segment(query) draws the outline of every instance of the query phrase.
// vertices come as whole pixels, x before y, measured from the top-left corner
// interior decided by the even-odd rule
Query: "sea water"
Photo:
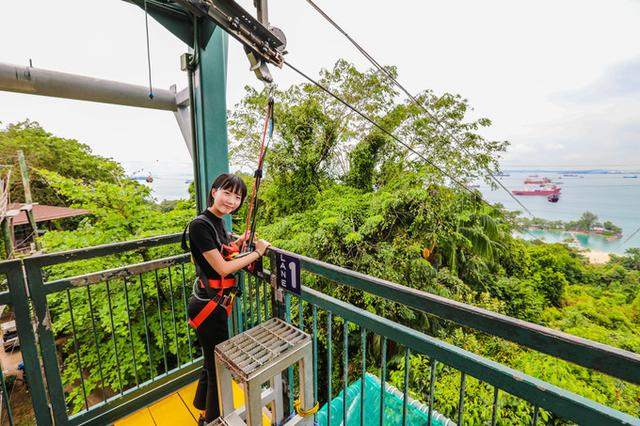
[[[511,190],[525,188],[524,179],[533,174],[537,174],[539,179],[546,177],[550,179],[562,188],[560,199],[557,203],[550,203],[545,196],[515,196],[534,216],[552,220],[575,221],[585,212],[589,211],[597,215],[599,222],[610,221],[624,230],[622,239],[610,241],[603,237],[594,235],[575,234],[581,247],[599,251],[622,253],[629,247],[640,247],[640,231],[628,241],[624,242],[640,225],[640,173],[636,179],[623,178],[634,173],[617,174],[607,173],[587,173],[581,172],[575,177],[562,176],[569,172],[557,171],[526,171],[504,171],[510,175],[498,177],[504,186]],[[193,178],[193,169],[190,162],[152,161],[123,162],[125,169],[130,176],[139,176],[141,182],[152,189],[152,196],[158,201],[169,199],[184,199],[188,197],[188,187]],[[503,188],[492,190],[488,184],[481,184],[479,188],[486,200],[492,203],[500,203],[510,210],[520,210],[524,216],[529,216]],[[556,231],[531,230],[521,236],[530,240],[533,236],[547,242],[561,242],[572,236],[567,233]],[[152,175],[153,182],[148,183],[142,178]]]
[[[169,200],[186,199],[189,197],[188,190],[189,185],[193,180],[193,166],[191,162],[181,161],[170,161],[155,160],[151,161],[124,161],[122,164],[128,176],[135,178],[141,183],[149,187],[152,191],[152,196],[156,201]],[[147,182],[144,178],[151,176],[153,182]]]
[[[538,175],[538,180],[546,177],[562,189],[558,203],[550,203],[545,196],[515,196],[534,216],[550,220],[575,221],[586,211],[592,212],[598,216],[598,222],[610,221],[623,229],[623,237],[618,240],[609,241],[604,237],[596,235],[575,234],[581,247],[599,251],[622,253],[629,247],[640,247],[640,232],[626,242],[628,237],[640,227],[640,174],[628,173],[593,172],[589,173],[580,172],[575,176],[563,176],[563,174],[575,174],[570,172],[530,171],[504,171],[510,176],[499,176],[500,182],[510,190],[525,188],[524,180],[533,174]],[[481,184],[479,188],[486,200],[492,203],[501,203],[507,209],[521,211],[523,216],[530,217],[518,203],[503,189],[492,190],[487,184]],[[522,236],[527,239],[534,238],[530,234],[547,242],[560,242],[572,237],[567,232],[532,230]],[[623,178],[637,174],[638,178]]]

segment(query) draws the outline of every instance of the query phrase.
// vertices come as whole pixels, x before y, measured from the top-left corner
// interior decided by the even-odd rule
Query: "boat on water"
[[[130,178],[137,181],[145,181],[148,183],[152,183],[154,179],[151,174],[150,174],[146,176],[138,175],[131,176]]]
[[[576,174],[564,174],[561,176],[568,177],[578,177],[578,175]]]
[[[555,194],[560,194],[561,188],[553,186],[548,187],[536,188],[527,188],[519,190],[512,190],[512,194],[517,195],[540,195],[549,196]]]
[[[553,203],[557,203],[558,202],[560,197],[559,193],[556,193],[549,195],[547,198],[548,201]]]
[[[627,175],[623,176],[623,178],[628,179],[635,179],[639,177],[636,175],[632,175],[626,176]]]
[[[541,178],[538,178],[534,176],[531,176],[524,180],[525,185],[526,184],[538,184],[542,185],[551,183],[551,179],[545,177]]]

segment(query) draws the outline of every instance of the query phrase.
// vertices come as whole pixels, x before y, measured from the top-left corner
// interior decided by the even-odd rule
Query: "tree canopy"
[[[88,182],[98,181],[116,184],[125,178],[124,168],[116,161],[93,154],[89,146],[72,139],[62,138],[51,134],[44,129],[36,122],[27,120],[22,122],[11,124],[0,130],[0,156],[3,164],[12,165],[13,170],[10,188],[11,200],[17,202],[24,200],[24,193],[17,158],[17,150],[23,150],[27,164],[31,168],[41,168],[56,172],[62,176]],[[66,205],[68,200],[54,190],[43,180],[37,176],[31,175],[30,185],[33,200],[41,204],[54,205]]]

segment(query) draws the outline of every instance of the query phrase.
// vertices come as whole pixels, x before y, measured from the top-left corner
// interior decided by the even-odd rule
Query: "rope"
[[[300,400],[296,399],[294,403],[295,411],[296,409],[297,414],[303,417],[306,417],[311,416],[315,414],[319,411],[319,402],[316,401],[315,405],[311,408],[307,410],[303,409],[300,405]]]
[[[254,173],[254,180],[247,217],[241,252],[245,252],[245,248],[252,247],[256,223],[257,199],[257,195],[262,177],[262,168],[265,154],[268,146],[273,134],[273,113],[274,101],[271,95],[273,91],[273,86],[271,86],[269,92],[269,97],[266,115],[262,133],[261,143],[257,167]],[[248,237],[251,241],[246,241]],[[269,136],[267,141],[267,134]]]
[[[147,0],[144,0],[145,23],[146,39],[147,58],[148,66],[149,91],[148,97],[153,100],[154,97],[152,85],[151,61],[150,54],[150,45],[149,30],[148,19]]]

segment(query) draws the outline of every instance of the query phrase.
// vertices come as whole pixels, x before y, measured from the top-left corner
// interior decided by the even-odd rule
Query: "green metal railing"
[[[640,419],[613,409],[427,335],[326,295],[319,291],[303,286],[301,297],[291,303],[285,295],[286,319],[291,321],[291,306],[298,306],[298,327],[305,328],[303,309],[311,310],[313,321],[311,332],[314,338],[314,369],[318,372],[318,312],[324,312],[326,319],[325,336],[326,370],[321,372],[320,377],[326,377],[325,403],[335,396],[335,388],[332,383],[333,346],[342,347],[342,388],[345,396],[350,377],[355,378],[349,371],[350,356],[349,351],[349,324],[359,328],[360,340],[359,360],[362,382],[367,371],[367,341],[376,338],[380,339],[380,363],[377,367],[383,385],[387,378],[387,349],[391,343],[404,347],[404,406],[397,423],[406,425],[408,392],[409,360],[410,354],[425,354],[430,360],[430,389],[425,399],[428,403],[428,415],[431,420],[434,403],[434,388],[438,366],[442,364],[460,372],[459,394],[455,419],[459,425],[464,423],[465,393],[468,377],[472,377],[493,387],[493,399],[485,422],[494,425],[499,421],[498,403],[501,392],[508,393],[532,404],[532,424],[538,424],[540,408],[565,419],[581,424],[629,424],[640,425]],[[272,254],[279,252],[299,259],[302,269],[315,275],[421,311],[461,325],[518,343],[523,346],[635,384],[640,384],[640,357],[636,354],[465,304],[406,287],[274,248]],[[331,336],[341,328],[335,326],[337,322],[342,322],[342,342],[336,342]],[[381,385],[380,412],[385,413],[385,391]],[[347,418],[347,397],[343,401],[342,420]],[[360,421],[363,420],[364,388],[361,393],[361,406]],[[384,423],[385,415],[380,415],[380,424]],[[326,424],[331,425],[330,412]]]
[[[24,278],[22,266],[20,260],[0,261],[0,281],[6,280],[6,286],[0,293],[0,305],[7,305],[14,313],[24,368],[27,373],[33,412],[39,424],[41,418],[45,425],[47,419],[51,418],[43,379],[40,370],[39,358],[36,346],[36,339],[31,320],[31,309],[27,293],[27,287]],[[3,408],[2,421],[6,420],[9,425],[13,426],[15,422],[11,402],[11,397],[5,384],[5,377],[2,373],[2,396]]]
[[[188,257],[176,245],[179,234],[39,256],[0,263],[0,273],[8,277],[9,289],[0,293],[0,303],[14,307],[37,424],[104,424],[115,421],[193,381],[200,370],[201,357],[194,333],[186,324],[186,308],[194,273]],[[531,424],[538,424],[540,409],[580,424],[640,424],[640,419],[605,406],[324,294],[305,286],[300,297],[274,290],[267,270],[262,279],[243,273],[238,281],[243,293],[229,322],[232,335],[277,315],[312,334],[313,341],[315,389],[321,403],[331,401],[341,390],[345,396],[347,384],[370,373],[377,374],[383,385],[390,376],[388,354],[397,353],[404,370],[402,409],[392,414],[382,385],[379,397],[381,425],[390,416],[396,420],[387,424],[407,424],[407,406],[412,354],[428,357],[428,390],[418,398],[427,404],[429,420],[440,403],[455,404],[455,422],[463,424],[470,380],[479,380],[492,388],[492,399],[487,403],[486,424],[500,424],[500,401],[506,393],[531,404]],[[299,258],[304,273],[421,311],[472,329],[505,339],[529,348],[635,384],[640,384],[640,359],[638,355],[334,266],[272,247],[271,256],[278,252]],[[49,280],[52,275],[59,275],[56,265],[78,265],[74,262],[96,261],[108,256],[115,257],[123,266]],[[437,401],[435,389],[443,369],[460,374],[457,401]],[[297,373],[293,367],[285,374],[288,405],[292,413]],[[345,397],[339,418],[356,415],[361,423],[365,417],[364,404],[365,391],[362,379],[360,412],[349,414]],[[90,262],[72,269],[83,271],[95,264]],[[331,403],[326,424],[332,424]],[[107,361],[116,368],[104,368]],[[45,389],[40,361],[47,384]],[[33,334],[32,318],[36,326]]]
[[[40,340],[40,349],[54,421],[58,424],[104,424],[114,421],[191,382],[200,368],[200,359],[194,344],[195,338],[186,321],[186,304],[191,291],[192,269],[187,255],[181,254],[76,276],[49,281],[44,280],[50,268],[56,265],[144,250],[177,243],[179,235],[161,237],[28,258],[23,261],[37,323],[36,330]],[[111,359],[116,371],[106,371],[102,364],[105,359]],[[88,383],[89,373],[99,377],[98,383]],[[95,306],[96,295],[103,302],[103,306]],[[61,336],[65,337],[65,344],[55,343]]]

